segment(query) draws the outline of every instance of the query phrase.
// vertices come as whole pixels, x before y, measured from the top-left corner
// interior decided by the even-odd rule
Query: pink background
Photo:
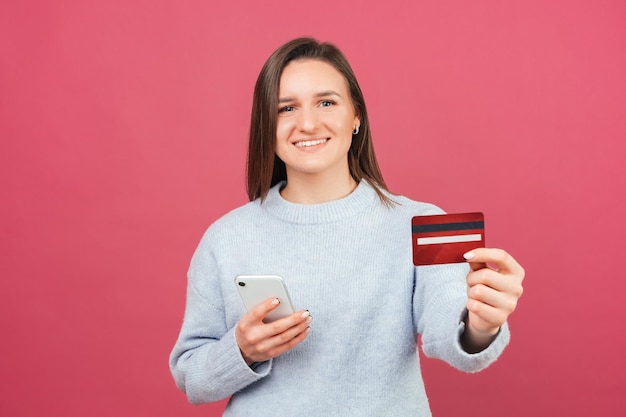
[[[368,102],[379,161],[392,191],[437,204],[450,212],[480,210],[486,214],[488,245],[509,249],[527,269],[526,291],[511,321],[512,344],[498,362],[479,375],[462,374],[435,360],[422,362],[434,415],[502,416],[625,416],[626,281],[617,261],[624,259],[626,96],[626,3],[622,1],[476,1],[294,2],[128,1],[4,1],[0,7],[0,303],[1,347],[0,416],[196,416],[219,415],[225,403],[191,406],[173,384],[166,362],[182,321],[186,268],[204,228],[222,214],[245,202],[244,163],[253,83],[264,60],[282,42],[303,34],[335,42],[351,60]]]

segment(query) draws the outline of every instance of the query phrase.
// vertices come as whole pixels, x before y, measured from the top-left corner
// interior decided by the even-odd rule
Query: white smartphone
[[[247,312],[248,311],[270,298],[278,298],[280,301],[280,305],[269,313],[263,321],[268,323],[287,316],[295,312],[293,307],[284,282],[280,276],[276,275],[238,275],[234,280]]]

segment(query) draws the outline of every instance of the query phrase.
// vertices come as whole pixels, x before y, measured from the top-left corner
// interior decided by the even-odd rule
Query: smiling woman
[[[322,61],[306,59],[292,62],[285,67],[282,74],[279,89],[279,107],[276,135],[276,154],[285,165],[289,181],[281,193],[284,198],[294,203],[320,203],[344,197],[353,191],[357,183],[350,175],[347,155],[351,145],[353,132],[359,127],[360,122],[353,106],[345,79],[333,66]]]
[[[510,339],[506,321],[521,294],[524,271],[512,257],[500,249],[475,249],[465,255],[471,264],[414,266],[411,257],[411,217],[442,213],[437,207],[389,193],[378,168],[362,94],[353,72],[340,51],[333,45],[302,37],[283,45],[268,59],[258,78],[254,95],[247,170],[250,202],[217,220],[204,235],[191,261],[184,323],[170,358],[170,368],[178,386],[194,404],[230,398],[224,416],[241,416],[277,414],[292,416],[329,416],[431,415],[417,356],[417,335],[421,334],[425,354],[439,358],[464,371],[479,371],[497,359]],[[277,274],[284,279],[294,306],[304,308],[269,324],[263,319],[280,306],[280,300],[272,296],[247,312],[242,305],[232,278],[250,274]]]
[[[284,116],[318,107],[319,111],[312,115],[305,113],[305,117],[313,117],[314,124],[323,121],[314,117],[324,114],[323,109],[336,115],[335,105],[346,110],[351,109],[351,118],[356,118],[348,125],[354,129],[347,156],[350,177],[357,182],[361,179],[367,179],[383,202],[388,205],[393,204],[386,193],[387,189],[375,157],[369,125],[367,110],[362,92],[353,70],[341,51],[331,44],[318,42],[308,38],[299,38],[288,42],[272,54],[263,67],[257,80],[254,92],[247,166],[248,182],[248,195],[251,201],[257,198],[264,199],[271,187],[287,179],[287,168],[284,161],[277,155],[279,125],[290,126],[281,122]],[[311,119],[304,119],[300,116],[298,128],[306,129],[300,135],[306,139],[308,127],[300,123],[311,123]]]

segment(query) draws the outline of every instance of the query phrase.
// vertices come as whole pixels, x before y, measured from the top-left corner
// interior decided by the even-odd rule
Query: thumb
[[[463,256],[468,263],[472,271],[476,271],[487,267],[487,265],[485,262],[475,261],[472,260],[476,259],[476,255],[474,251],[470,251],[466,253]]]
[[[259,304],[255,307],[249,312],[251,317],[256,321],[263,321],[269,312],[270,312],[279,306],[280,302],[279,298],[270,298],[265,301]]]

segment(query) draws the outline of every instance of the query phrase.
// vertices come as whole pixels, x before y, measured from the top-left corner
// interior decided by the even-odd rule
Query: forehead
[[[304,94],[321,90],[342,90],[337,92],[342,93],[346,93],[348,89],[347,79],[333,66],[325,61],[314,59],[301,59],[290,62],[284,69],[281,75],[279,87],[279,95]]]

